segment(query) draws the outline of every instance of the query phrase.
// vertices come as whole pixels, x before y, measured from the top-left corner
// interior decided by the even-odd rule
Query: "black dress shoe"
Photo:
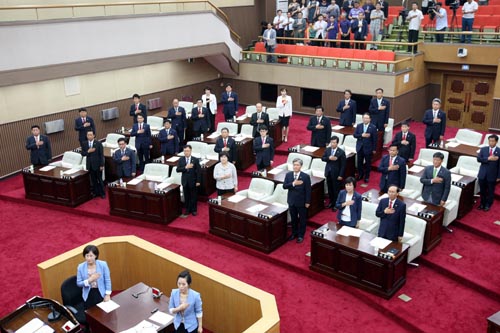
[[[476,208],[479,210],[483,210],[485,207],[482,205],[481,205]]]
[[[334,204],[330,203],[325,207],[327,208],[331,208],[334,206],[332,205]]]
[[[192,212],[192,216],[197,216],[197,212],[195,211],[196,212]]]
[[[485,206],[484,209],[485,212],[487,212],[491,209],[490,208],[489,206]]]
[[[296,242],[299,243],[301,243],[305,240],[301,237],[298,237]]]
[[[291,235],[288,239],[288,241],[290,241],[294,240],[297,236],[295,235]]]

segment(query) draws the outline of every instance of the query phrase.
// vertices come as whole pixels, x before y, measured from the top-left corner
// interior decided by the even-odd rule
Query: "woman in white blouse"
[[[211,93],[211,88],[206,86],[204,90],[205,92],[204,96],[203,94],[201,98],[203,102],[203,107],[207,108],[210,112],[210,132],[212,132],[216,130],[216,126],[215,122],[217,110],[217,100],[215,95]]]
[[[289,95],[288,97],[286,88],[280,89],[281,95],[277,97],[276,108],[278,109],[280,122],[282,129],[282,138],[284,142],[287,142],[289,127],[289,121],[292,114],[292,99]]]
[[[224,152],[219,155],[220,163],[216,164],[214,170],[213,176],[216,181],[216,186],[218,195],[222,195],[228,193],[234,193],[239,190],[237,186],[238,184],[237,173],[236,169],[234,165],[228,161],[228,154]]]

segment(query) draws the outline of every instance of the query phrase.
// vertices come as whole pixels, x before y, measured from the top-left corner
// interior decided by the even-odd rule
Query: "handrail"
[[[230,31],[231,36],[238,44],[241,38],[231,27],[230,20],[226,13],[225,13],[209,0],[182,0],[178,1],[174,0],[164,0],[160,1],[134,2],[97,3],[85,4],[37,5],[26,5],[4,6],[0,6],[0,11],[25,10],[35,10],[36,14],[36,21],[41,20],[39,17],[39,9],[72,9],[72,18],[75,18],[74,8],[100,7],[104,7],[104,15],[96,15],[86,14],[89,16],[77,16],[80,17],[91,17],[108,16],[105,9],[106,7],[129,6],[133,6],[134,12],[135,15],[135,6],[154,5],[158,5],[158,13],[162,13],[161,6],[163,4],[182,4],[203,3],[209,6],[213,12],[215,10],[216,15],[223,19]],[[183,11],[192,11],[194,10],[183,8]],[[125,16],[129,14],[121,14]],[[120,14],[114,14],[115,16]]]
[[[323,42],[330,42],[345,43],[352,44],[350,43],[370,44],[383,45],[406,46],[415,46],[423,43],[423,41],[411,42],[393,42],[371,41],[346,40],[336,39],[325,39],[305,38],[283,37],[277,37],[276,40],[283,40],[308,42],[312,41]],[[263,36],[258,36],[259,41],[263,41]]]
[[[454,39],[456,35],[460,36],[462,35],[469,36],[479,36],[479,44],[491,42],[495,42],[500,45],[500,32],[496,32],[462,31],[439,31],[423,30],[421,32],[423,36],[425,42],[426,35],[449,35],[454,37],[449,39],[449,43],[453,43],[453,39]],[[490,38],[485,38],[486,35]],[[493,39],[497,39],[496,41]]]

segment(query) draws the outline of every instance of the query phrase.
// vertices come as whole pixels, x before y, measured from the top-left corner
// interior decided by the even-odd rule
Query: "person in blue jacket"
[[[97,304],[103,301],[109,301],[112,290],[110,274],[109,268],[106,262],[98,259],[99,255],[99,249],[94,245],[87,245],[83,251],[84,262],[78,265],[77,272],[77,286],[82,288],[82,297],[84,301],[84,308],[88,309]]]
[[[202,323],[202,318],[203,314],[202,309],[202,303],[200,294],[190,288],[192,282],[192,278],[189,271],[185,270],[177,276],[177,289],[173,289],[170,296],[169,305],[169,311],[174,317],[174,327],[176,333],[195,333],[193,332],[201,333],[203,332]]]
[[[336,204],[337,212],[337,217],[339,224],[356,228],[359,227],[359,222],[361,218],[362,208],[362,195],[355,191],[356,184],[356,180],[352,177],[348,177],[345,181],[345,190],[341,190],[338,196]]]

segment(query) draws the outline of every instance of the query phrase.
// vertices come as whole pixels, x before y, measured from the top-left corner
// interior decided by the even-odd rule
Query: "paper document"
[[[171,323],[173,322],[174,318],[173,316],[167,313],[159,311],[158,311],[148,318],[149,320],[159,324],[163,326],[167,326]]]
[[[459,182],[463,177],[462,175],[456,174],[451,174],[451,180],[455,182]]]
[[[17,330],[16,329],[16,333],[33,333],[35,332],[43,326],[44,326],[44,322],[37,318],[34,318]]]
[[[40,171],[44,171],[44,172],[52,170],[56,167],[55,166],[51,166],[50,165],[46,166],[40,169]]]
[[[34,333],[52,333],[56,331],[51,327],[47,325],[43,326]]]
[[[275,175],[280,173],[284,170],[280,168],[274,168],[266,173]]]
[[[356,153],[356,150],[353,148],[349,147],[345,147],[345,150],[346,154],[355,153]]]
[[[309,146],[304,146],[302,149],[308,152],[314,152],[319,149],[319,147]]]
[[[370,245],[376,248],[381,249],[382,249],[388,246],[392,241],[379,237],[377,237],[370,241]]]
[[[233,203],[237,203],[245,199],[247,197],[239,195],[238,195],[234,195],[232,196],[227,199],[228,201]]]
[[[207,136],[207,138],[209,138],[214,139],[219,137],[220,135],[220,133],[214,132],[213,133]]]
[[[70,175],[76,173],[80,171],[80,169],[72,168],[71,169],[64,171],[63,174],[68,175]]]
[[[202,159],[200,162],[200,164],[203,164],[201,165],[208,163],[209,161],[209,159],[205,158],[206,159]]]
[[[446,145],[446,147],[450,148],[454,148],[460,145],[460,143],[456,142],[448,142]]]
[[[332,130],[339,130],[344,128],[344,126],[338,125],[334,126],[333,125]]]
[[[346,226],[342,226],[338,231],[337,229],[337,234],[340,235],[348,237],[349,236],[360,237],[363,232],[363,230],[350,227]]]
[[[283,204],[281,203],[275,202],[271,204],[273,205],[281,208],[288,209],[288,205]]]
[[[143,320],[138,324],[133,327],[119,333],[127,333],[146,332],[144,333],[157,332],[160,327],[160,326],[146,320]]]
[[[246,211],[250,212],[251,213],[257,213],[267,208],[268,207],[267,205],[259,204],[254,206],[253,206],[246,209]]]
[[[418,173],[422,171],[423,169],[424,171],[424,167],[422,166],[416,165],[414,165],[408,170],[415,173]]]
[[[136,185],[140,183],[143,180],[139,178],[135,178],[127,183],[130,185]]]
[[[235,136],[234,139],[236,142],[240,142],[244,140],[245,139],[247,138],[245,136],[237,135],[239,136]]]
[[[413,203],[410,207],[406,208],[410,211],[420,212],[424,210],[426,207],[426,205],[425,204]]]
[[[109,300],[109,301],[98,303],[97,306],[107,313],[111,312],[120,307],[121,306],[112,300]]]
[[[236,119],[242,121],[240,120],[245,120],[247,117],[247,115],[245,114],[243,115],[242,115],[236,118]]]
[[[173,156],[168,159],[166,160],[169,162],[176,162],[181,158],[177,156]]]

